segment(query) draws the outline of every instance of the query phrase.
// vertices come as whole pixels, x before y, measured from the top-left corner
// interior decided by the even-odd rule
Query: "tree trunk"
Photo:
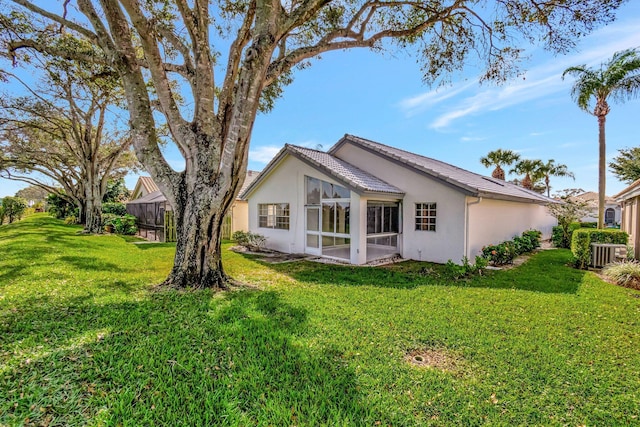
[[[598,221],[597,225],[598,229],[604,229],[604,223],[605,198],[606,188],[606,147],[605,130],[606,114],[598,115],[599,141],[599,174],[598,197]]]
[[[505,181],[505,175],[504,170],[499,166],[501,165],[496,165],[496,167],[492,173],[492,177],[498,179]]]
[[[85,186],[85,200],[86,212],[85,210],[84,232],[94,234],[99,234],[103,232],[102,221],[102,193],[100,187],[100,180],[96,177],[90,176]]]
[[[221,253],[221,231],[224,216],[230,204],[224,201],[233,197],[229,197],[230,189],[220,197],[216,195],[214,186],[201,187],[194,191],[181,191],[180,199],[174,209],[174,216],[176,225],[177,241],[173,269],[162,286],[173,288],[187,288],[202,289],[207,288],[226,289],[229,279],[223,269]]]
[[[545,184],[547,193],[547,197],[550,197],[550,180],[548,175],[546,175],[545,178]]]
[[[522,182],[522,186],[527,189],[532,190],[533,190],[533,183],[529,174],[527,173],[524,178]]]

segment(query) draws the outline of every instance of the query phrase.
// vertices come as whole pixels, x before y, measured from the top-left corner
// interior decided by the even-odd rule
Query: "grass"
[[[356,268],[303,262],[269,265],[251,257],[224,251],[227,271],[238,279],[258,285],[261,289],[216,294],[208,291],[153,293],[150,289],[164,278],[172,265],[173,245],[137,244],[116,236],[88,236],[79,234],[80,229],[39,214],[0,229],[0,425],[275,425],[325,426],[378,425],[637,425],[640,412],[640,292],[603,283],[595,274],[567,268],[570,252],[562,250],[540,252],[519,268],[455,283],[447,281],[440,266],[412,261],[381,268]],[[445,370],[413,366],[405,361],[406,354],[425,348],[456,362]]]

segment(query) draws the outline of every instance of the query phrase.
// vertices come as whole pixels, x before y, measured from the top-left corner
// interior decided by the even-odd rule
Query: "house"
[[[605,204],[604,221],[605,225],[610,226],[620,224],[622,212],[621,204],[612,197],[606,196],[605,199]],[[598,222],[598,193],[591,191],[574,196],[576,198],[588,203],[591,213],[588,215],[580,219],[580,222]]]
[[[140,234],[146,238],[159,241],[173,241],[175,237],[175,226],[172,222],[171,207],[166,198],[161,192],[150,176],[140,176],[132,193],[132,198],[127,204],[127,212],[137,217]],[[237,197],[224,219],[222,237],[229,240],[235,231],[248,231],[248,211],[247,202]],[[260,173],[256,171],[247,171],[246,177],[241,192],[247,188]]]
[[[639,211],[640,207],[640,178],[617,194],[612,197],[622,205],[622,211],[620,224],[622,230],[629,234],[629,243],[634,249],[634,259],[640,259],[640,215]]]
[[[473,173],[443,162],[355,136],[346,135],[327,152],[287,144],[241,196],[249,201],[249,230],[266,236],[268,248],[289,253],[304,253],[334,258],[356,264],[364,264],[377,259],[398,255],[404,258],[444,263],[450,259],[459,263],[465,255],[473,260],[483,246],[508,240],[528,229],[539,229],[547,239],[557,221],[546,211],[545,204],[557,202],[540,194],[503,181]]]
[[[151,193],[159,191],[158,187],[151,177],[145,176],[140,176],[131,194],[130,200],[134,200],[139,199]]]

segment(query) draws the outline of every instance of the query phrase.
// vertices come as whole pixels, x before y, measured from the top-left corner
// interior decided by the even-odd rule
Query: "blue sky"
[[[502,85],[479,84],[473,70],[453,76],[451,85],[431,88],[423,84],[417,59],[405,53],[376,54],[365,50],[327,53],[310,68],[297,72],[294,82],[288,87],[272,112],[259,115],[256,121],[250,149],[249,168],[260,171],[285,143],[328,149],[346,133],[356,135],[444,161],[487,176],[492,171],[480,165],[479,158],[498,148],[516,150],[523,158],[550,159],[566,164],[576,177],[575,181],[568,178],[553,178],[551,184],[554,190],[577,187],[597,192],[598,156],[596,119],[578,108],[569,96],[573,78],[562,80],[561,75],[568,66],[584,64],[596,67],[617,51],[640,46],[640,1],[631,1],[621,8],[616,22],[597,31],[580,42],[577,50],[565,56],[555,56],[539,48],[527,46],[530,58],[525,64],[526,74]],[[612,159],[620,149],[640,145],[638,123],[640,116],[640,99],[621,104],[613,104],[607,119],[607,159]],[[13,194],[25,184],[0,179],[0,197]],[[626,187],[608,172],[606,193],[611,196]],[[184,163],[175,150],[167,150],[167,158],[177,169]],[[138,176],[127,177],[127,186],[132,189]]]

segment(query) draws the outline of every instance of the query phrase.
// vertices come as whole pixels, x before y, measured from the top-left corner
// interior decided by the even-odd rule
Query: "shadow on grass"
[[[304,262],[277,264],[259,263],[265,267],[287,275],[298,281],[306,283],[346,286],[370,286],[401,289],[411,289],[421,286],[459,286],[501,289],[514,289],[548,293],[577,293],[585,272],[567,266],[571,259],[571,253],[566,250],[551,250],[537,252],[524,264],[512,269],[501,271],[486,271],[483,276],[454,280],[447,273],[444,265],[422,262],[410,261],[379,267],[362,267]]]
[[[122,272],[125,271],[119,265],[101,260],[93,257],[77,256],[63,256],[56,259],[59,261],[70,264],[74,268],[82,270],[97,271]]]
[[[344,363],[340,352],[332,348],[308,347],[303,339],[308,330],[307,312],[284,301],[274,292],[241,291],[221,296],[202,292],[153,294],[143,301],[96,304],[91,294],[57,301],[46,297],[26,299],[2,317],[0,338],[1,350],[0,388],[9,392],[0,402],[0,424],[47,423],[54,421],[61,425],[95,424],[170,425],[373,425],[378,418],[368,409],[357,388],[354,371]]]

